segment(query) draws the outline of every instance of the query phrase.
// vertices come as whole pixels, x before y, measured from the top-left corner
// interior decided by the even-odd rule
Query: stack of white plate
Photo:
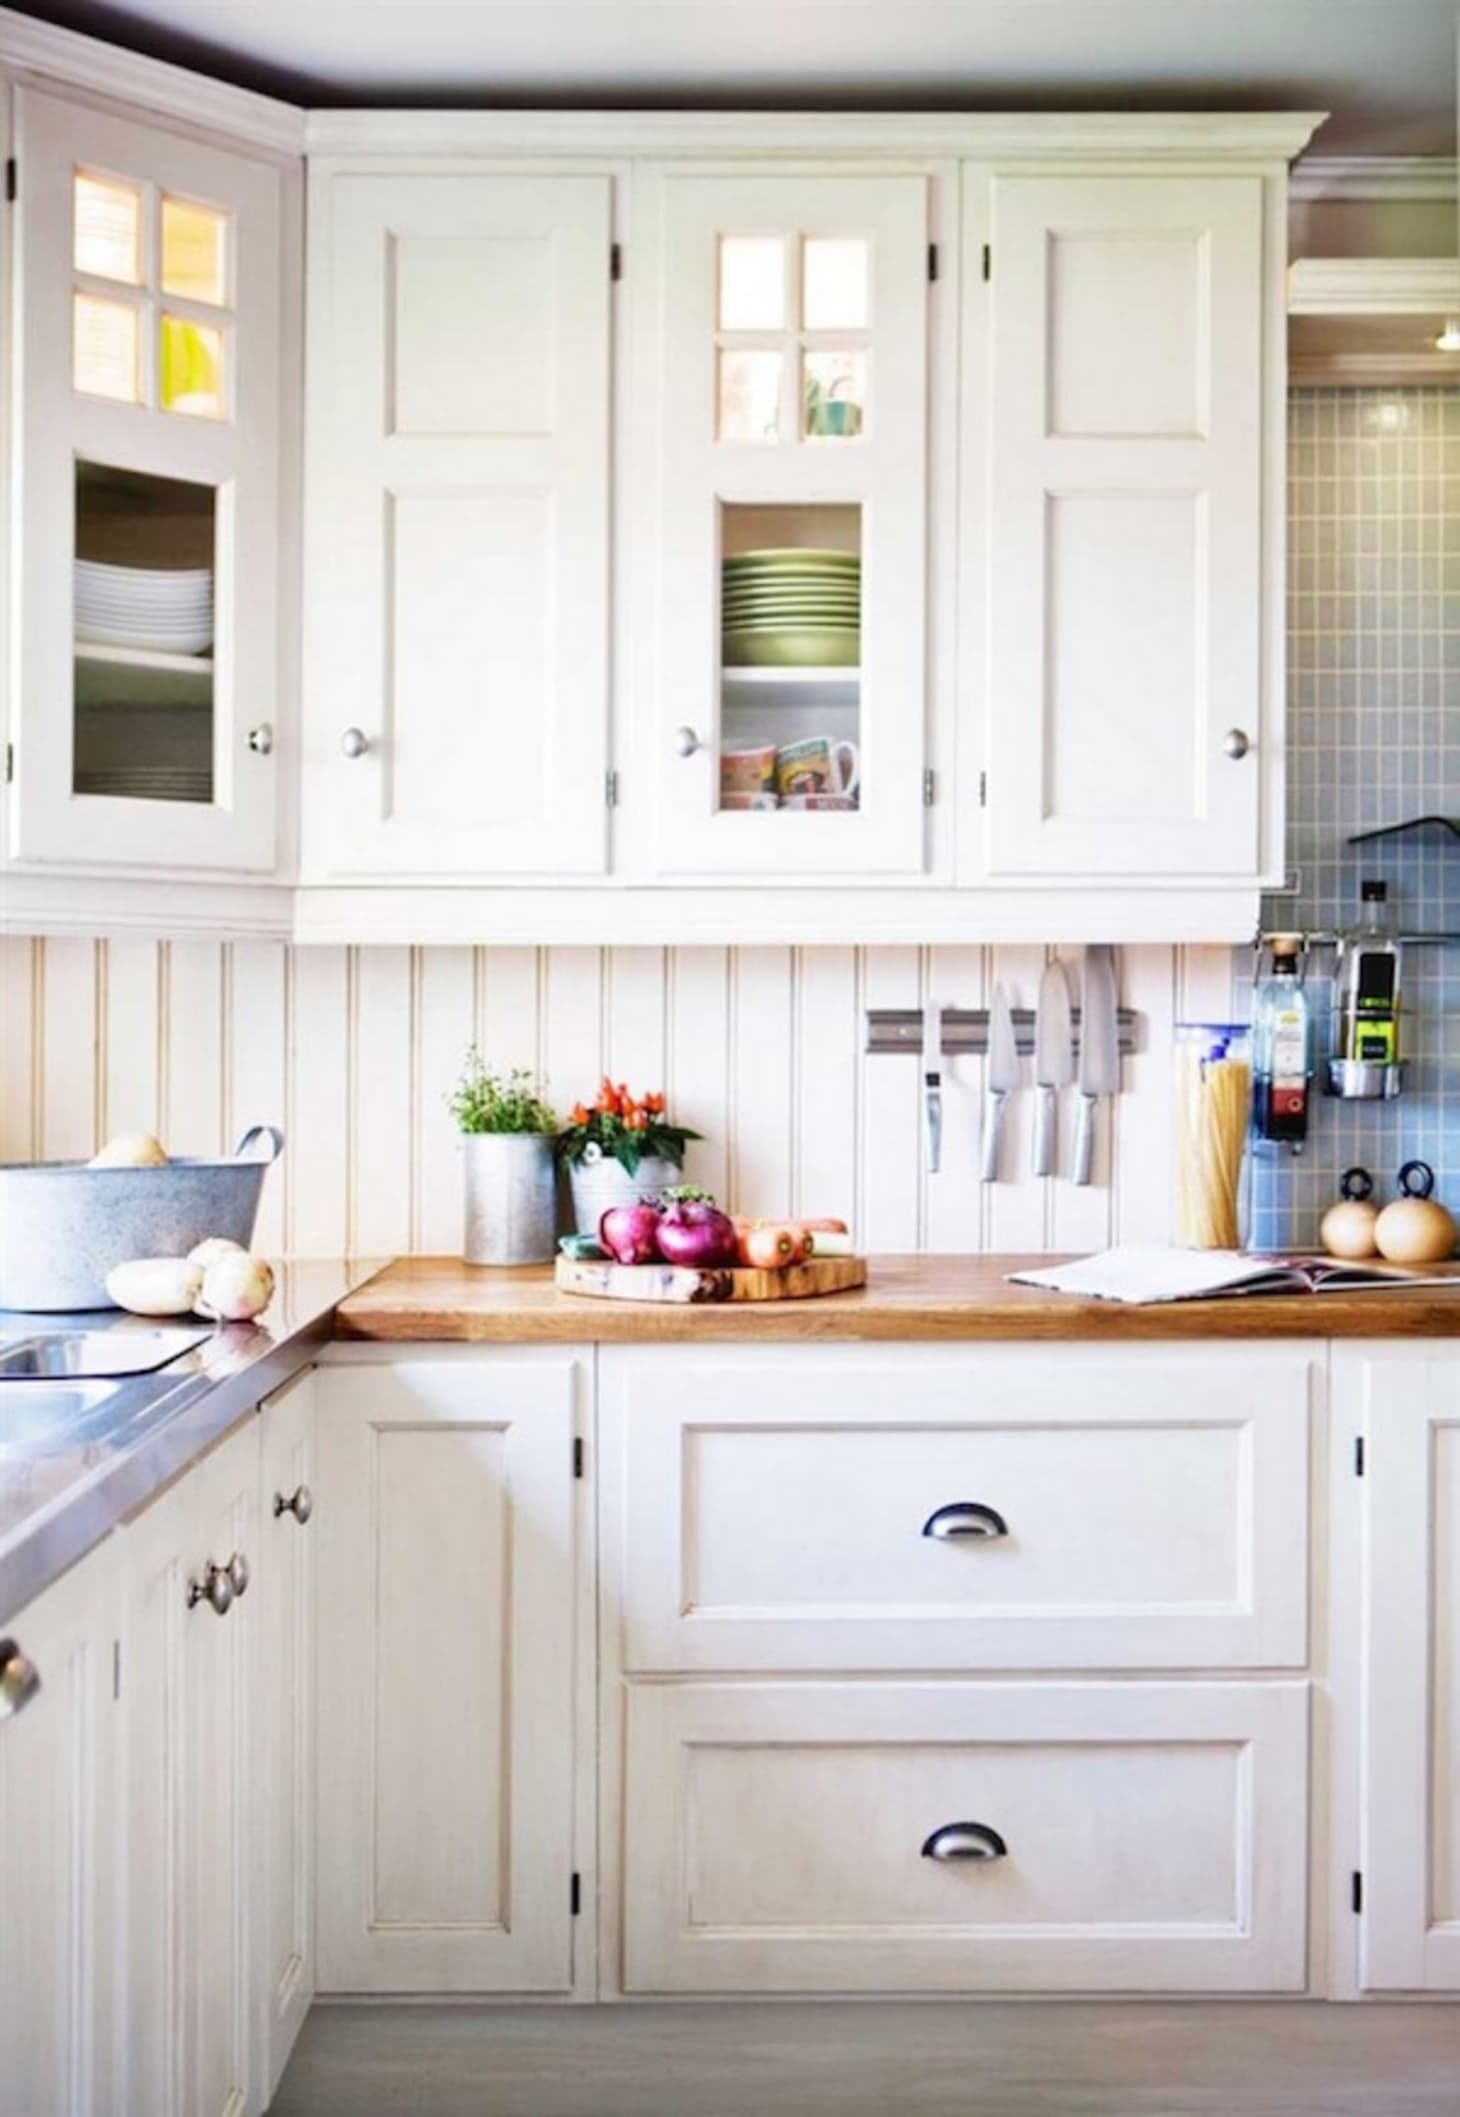
[[[118,798],[180,801],[209,803],[212,799],[212,770],[207,766],[144,765],[77,767],[74,777],[74,790],[77,794]]]
[[[213,569],[142,569],[79,559],[75,561],[75,633],[79,642],[151,652],[168,652],[183,655],[205,653],[213,643]]]

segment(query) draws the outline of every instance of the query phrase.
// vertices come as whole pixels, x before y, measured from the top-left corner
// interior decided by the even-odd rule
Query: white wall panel
[[[1141,1050],[1125,1062],[1123,1097],[1099,1116],[1092,1187],[1029,1174],[1033,1065],[1008,1111],[1001,1183],[978,1183],[983,1064],[945,1059],[943,1169],[925,1173],[918,1059],[864,1054],[864,1007],[985,1004],[996,982],[1016,1006],[1034,1005],[1044,948],[454,948],[292,948],[274,942],[98,942],[70,939],[0,941],[0,1159],[89,1155],[100,1132],[154,1124],[174,1152],[229,1151],[248,1122],[278,1121],[289,1136],[284,1162],[266,1184],[258,1244],[277,1253],[455,1252],[461,1236],[461,1157],[445,1101],[474,1038],[490,1065],[540,1068],[559,1111],[594,1093],[605,1068],[640,1089],[664,1086],[674,1114],[707,1136],[689,1152],[686,1172],[739,1210],[844,1214],[876,1250],[1081,1249],[1169,1233],[1172,1020],[1227,1013],[1232,959],[1226,948],[1120,950],[1121,998],[1143,1017]],[[1074,1095],[1065,1095],[1061,1167],[1069,1166]],[[1081,952],[1063,951],[1078,1005]]]

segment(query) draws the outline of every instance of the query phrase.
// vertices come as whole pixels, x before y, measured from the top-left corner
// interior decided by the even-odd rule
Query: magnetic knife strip
[[[867,1009],[865,1051],[870,1054],[922,1054],[925,1018],[923,1009]],[[989,1010],[948,1008],[941,1011],[941,1050],[945,1056],[987,1055]],[[1036,1012],[1032,1009],[1012,1009],[1011,1014],[1018,1055],[1031,1058],[1035,1050]],[[1122,1056],[1137,1052],[1139,1016],[1134,1009],[1117,1009],[1118,1047]],[[1077,1051],[1081,1008],[1071,1008],[1072,1044]]]

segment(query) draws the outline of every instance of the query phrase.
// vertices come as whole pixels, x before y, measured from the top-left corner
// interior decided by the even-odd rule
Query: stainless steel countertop
[[[0,1625],[6,1622],[300,1369],[331,1339],[337,1304],[375,1275],[385,1260],[276,1263],[277,1286],[269,1308],[252,1323],[218,1326],[201,1344],[159,1372],[122,1381],[74,1444],[5,1444],[6,1402],[42,1385],[22,1380],[0,1381]],[[86,1314],[26,1315],[0,1311],[0,1334],[6,1338],[79,1325],[110,1330],[156,1327],[153,1322],[106,1311]]]

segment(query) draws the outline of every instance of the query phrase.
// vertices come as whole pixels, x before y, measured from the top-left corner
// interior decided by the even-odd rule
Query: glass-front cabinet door
[[[714,175],[666,170],[656,182],[662,216],[657,549],[657,865],[663,874],[750,877],[917,874],[925,864],[928,178],[917,174]]]
[[[17,94],[19,195],[13,683],[12,853],[25,860],[164,868],[264,870],[273,866],[278,664],[277,616],[280,177],[275,169],[27,90]]]

